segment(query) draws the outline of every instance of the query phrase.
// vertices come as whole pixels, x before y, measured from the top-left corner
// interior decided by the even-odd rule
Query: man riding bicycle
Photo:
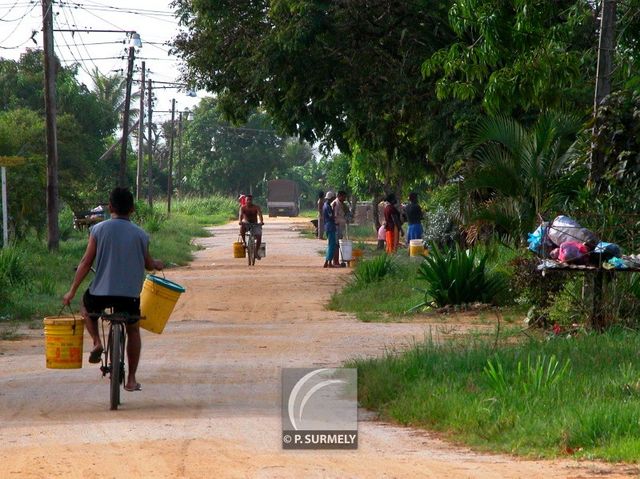
[[[261,259],[259,254],[262,236],[262,225],[264,225],[262,210],[258,205],[253,204],[253,199],[252,195],[246,195],[246,204],[240,208],[239,214],[240,234],[246,247],[245,234],[249,227],[256,239],[255,259]]]
[[[129,218],[134,209],[133,194],[125,188],[116,188],[110,193],[109,204],[111,219],[97,224],[91,228],[89,240],[85,253],[77,269],[71,288],[63,297],[63,304],[69,305],[81,283],[89,272],[95,260],[95,277],[82,297],[81,312],[87,329],[93,340],[94,347],[89,358],[89,363],[99,363],[104,350],[99,333],[97,319],[104,309],[112,307],[115,313],[125,313],[134,317],[125,327],[128,336],[127,353],[129,366],[127,380],[124,387],[129,391],[136,391],[142,388],[136,380],[136,372],[140,357],[141,343],[138,318],[140,317],[140,294],[144,278],[144,270],[161,270],[165,267],[161,261],[151,258],[148,248],[149,236],[139,227],[131,222]]]

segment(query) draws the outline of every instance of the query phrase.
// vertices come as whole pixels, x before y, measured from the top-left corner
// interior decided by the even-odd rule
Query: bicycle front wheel
[[[111,359],[110,390],[110,410],[117,410],[120,403],[120,386],[123,380],[123,366],[124,354],[123,340],[124,342],[123,327],[121,324],[111,324],[110,341],[110,348],[109,352]]]
[[[248,265],[252,267],[255,263],[255,239],[252,234],[249,237],[247,244],[247,251]]]

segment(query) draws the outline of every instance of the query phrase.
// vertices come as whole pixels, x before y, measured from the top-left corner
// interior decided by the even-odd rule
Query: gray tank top
[[[95,238],[97,246],[96,257],[94,263],[96,274],[89,288],[91,294],[98,296],[110,296],[139,297],[144,279],[145,270],[144,261],[149,242],[149,237],[145,231],[127,219],[115,218],[97,224],[92,227],[90,234]]]

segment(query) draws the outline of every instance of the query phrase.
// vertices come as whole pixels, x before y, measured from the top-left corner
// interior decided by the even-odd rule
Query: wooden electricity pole
[[[140,200],[142,192],[143,164],[144,158],[144,147],[143,143],[144,133],[144,107],[145,85],[145,62],[142,60],[142,69],[140,87],[140,98],[138,132],[138,152],[136,174],[136,200]]]
[[[122,132],[122,137],[120,159],[120,163],[117,186],[122,187],[126,187],[127,185],[126,175],[127,151],[128,144],[129,124],[131,89],[135,51],[135,47],[133,45],[129,47],[128,56],[128,66],[127,73],[124,110]]]
[[[152,130],[152,103],[153,99],[152,90],[152,81],[150,78],[148,81],[148,129],[148,137],[147,141],[148,145],[148,160],[147,171],[148,177],[147,194],[149,207],[153,207],[153,183],[152,160],[153,147]]]
[[[175,99],[172,99],[172,108],[170,130],[170,152],[168,169],[167,190],[167,213],[170,214],[171,210],[171,206],[172,190],[173,186],[172,182],[173,166],[174,142],[175,133],[174,131],[175,109]]]
[[[58,162],[57,139],[56,104],[56,65],[54,53],[53,20],[52,12],[53,0],[42,0],[44,67],[44,87],[47,160],[47,187],[46,194],[47,216],[47,240],[49,250],[57,250],[59,246],[58,203]]]
[[[611,79],[613,68],[613,59],[615,47],[615,29],[617,4],[616,0],[603,0],[601,14],[601,23],[599,37],[595,93],[594,98],[594,118],[593,139],[591,151],[591,161],[590,180],[597,192],[602,190],[602,177],[605,170],[603,145],[600,136],[601,121],[599,117],[599,108],[604,100],[611,92]]]

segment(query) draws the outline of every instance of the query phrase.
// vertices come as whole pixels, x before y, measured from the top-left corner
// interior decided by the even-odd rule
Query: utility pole
[[[143,140],[144,134],[144,106],[145,84],[145,61],[142,61],[142,69],[140,87],[140,95],[138,140],[138,153],[136,173],[136,200],[140,200],[141,196],[142,188],[143,162],[144,150]]]
[[[179,193],[180,192],[182,177],[182,138],[183,122],[182,124],[183,118],[183,111],[179,112],[178,131],[178,153],[177,176],[176,187]]]
[[[3,241],[3,248],[8,248],[8,218],[7,195],[7,189],[6,168],[3,164],[0,168],[1,185],[2,203],[2,219]]]
[[[599,108],[604,100],[611,92],[611,78],[613,67],[613,56],[615,48],[615,32],[617,0],[603,0],[601,14],[601,23],[599,35],[598,58],[597,62],[596,83],[594,101],[594,119],[593,138],[591,152],[591,161],[590,180],[597,192],[602,189],[602,178],[604,171],[604,153],[600,136],[601,121],[599,117]]]
[[[128,143],[129,121],[131,90],[133,70],[135,52],[135,48],[132,44],[129,48],[128,57],[128,64],[126,82],[126,90],[123,120],[121,149],[119,173],[118,178],[118,186],[123,187],[127,187],[126,175],[127,151]]]
[[[171,123],[170,127],[171,131],[170,144],[170,153],[168,169],[167,190],[168,197],[167,206],[167,213],[170,214],[171,210],[172,184],[173,164],[174,142],[174,138],[175,136],[174,131],[175,109],[175,99],[172,99],[172,104]]]
[[[42,0],[43,28],[44,72],[44,97],[45,101],[47,160],[47,191],[46,195],[48,246],[48,250],[57,250],[59,246],[58,203],[58,162],[57,139],[56,104],[56,65],[54,53],[53,22],[52,10],[53,0]]]
[[[148,180],[147,191],[149,208],[153,206],[153,184],[152,161],[153,142],[152,135],[152,81],[150,78],[148,81],[148,116],[148,137],[147,141],[148,145],[148,169],[147,167]]]

